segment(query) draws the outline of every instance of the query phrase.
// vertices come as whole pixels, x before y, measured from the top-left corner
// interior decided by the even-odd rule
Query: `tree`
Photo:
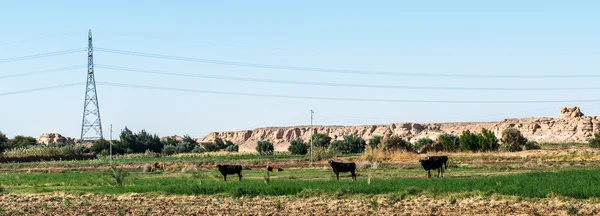
[[[590,148],[600,148],[600,134],[596,133],[595,135],[594,133],[594,138],[589,139],[588,142]]]
[[[204,142],[206,143],[201,143],[202,146],[204,150],[204,152],[215,152],[219,150],[216,144],[212,142]]]
[[[521,151],[523,150],[523,146],[527,143],[528,140],[524,137],[518,129],[514,128],[508,128],[502,131],[502,138],[501,140],[505,148],[509,151],[513,152],[517,151]]]
[[[141,133],[136,134],[137,144],[134,149],[134,150],[138,150],[135,152],[144,152],[148,150],[155,152],[161,152],[163,147],[163,145],[160,141],[160,139],[156,134],[152,135],[144,130],[143,130],[139,132]]]
[[[435,141],[429,138],[425,137],[417,140],[413,145],[413,147],[414,151],[418,152],[422,147],[428,144],[433,144],[434,142]]]
[[[32,146],[37,144],[37,140],[34,138],[29,136],[25,136],[20,135],[16,136],[12,139],[8,141],[7,146],[8,144],[8,148],[18,148]]]
[[[274,151],[274,147],[272,143],[266,140],[262,140],[257,142],[256,150],[261,154],[272,154]]]
[[[162,153],[166,155],[170,155],[178,153],[177,151],[178,151],[176,146],[172,145],[165,145],[161,151]]]
[[[452,134],[445,133],[438,136],[438,142],[443,146],[446,151],[453,152],[458,150],[459,148],[460,143],[459,141],[459,137],[453,134]]]
[[[332,138],[325,134],[313,134],[312,137],[313,147],[317,148],[318,147],[327,148],[329,145],[332,139]]]
[[[383,136],[381,136],[377,135],[369,139],[369,145],[372,149],[376,149],[381,142],[381,141],[383,138]]]
[[[198,145],[198,142],[196,140],[192,138],[188,135],[184,135],[182,141],[183,142],[189,142],[187,143]]]
[[[228,152],[238,152],[239,150],[239,146],[232,144],[233,145],[229,145],[224,149]]]
[[[462,135],[459,138],[460,146],[460,150],[463,151],[470,151],[477,152],[479,149],[479,138],[478,134],[472,133],[471,134],[470,130],[465,130],[467,131],[463,131]]]
[[[366,147],[366,142],[360,137],[356,136],[352,135],[354,136],[344,136],[344,140],[336,140],[332,142],[331,141],[330,147],[333,151],[338,152],[344,154],[359,153],[364,152],[364,151]]]
[[[135,135],[131,130],[126,127],[123,129],[119,137],[120,137],[120,146],[125,152],[126,153],[131,153],[136,152],[134,146],[138,145],[137,144],[136,136]]]
[[[108,140],[100,139],[102,140],[95,141],[90,148],[90,151],[95,153],[97,154],[103,151],[105,149],[108,154],[110,151],[110,143]]]
[[[412,147],[409,142],[408,142],[397,135],[393,135],[391,136],[387,136],[383,138],[379,146],[379,148],[381,148],[386,151],[396,151],[400,150],[407,151],[412,151]]]
[[[219,137],[215,137],[214,141],[213,141],[217,147],[219,149],[217,150],[225,149],[227,146],[223,140]]]
[[[192,151],[197,145],[197,144],[190,143],[185,141],[183,141],[175,145],[176,153],[188,153]]]
[[[5,134],[0,131],[0,152],[3,152],[8,146],[8,142],[9,140]]]
[[[178,141],[177,140],[175,136],[172,137],[168,137],[164,138],[165,139],[161,141],[163,144],[163,146],[171,145],[174,146],[178,144],[180,142]]]
[[[499,147],[499,142],[494,132],[483,128],[482,129],[481,135],[479,141],[480,151],[497,151]]]
[[[292,140],[290,143],[290,145],[287,150],[293,154],[302,155],[304,155],[308,153],[308,147],[305,143],[301,138],[296,138],[298,139]]]

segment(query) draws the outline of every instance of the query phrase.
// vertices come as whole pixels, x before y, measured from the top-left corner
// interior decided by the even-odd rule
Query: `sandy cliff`
[[[313,133],[325,133],[335,139],[342,139],[343,136],[356,135],[366,140],[376,135],[399,135],[412,142],[419,138],[426,137],[434,139],[439,135],[445,133],[459,134],[463,131],[468,130],[480,132],[482,128],[494,131],[499,138],[501,131],[507,128],[518,128],[528,139],[540,142],[585,142],[596,133],[600,133],[600,116],[584,116],[577,107],[570,108],[562,107],[558,118],[534,118],[508,119],[498,122],[476,122],[420,124],[416,123],[398,123],[383,125],[339,126],[314,126]],[[311,133],[310,126],[297,126],[293,127],[272,127],[233,132],[214,132],[197,140],[204,142],[212,141],[217,136],[229,140],[240,145],[240,151],[254,151],[257,141],[264,139],[274,143],[276,151],[286,151],[290,141],[297,138],[308,140]]]

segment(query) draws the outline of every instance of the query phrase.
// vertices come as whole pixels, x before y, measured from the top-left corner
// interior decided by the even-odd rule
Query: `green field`
[[[411,178],[372,178],[372,184],[368,185],[365,173],[360,176],[356,182],[351,181],[349,175],[342,175],[340,181],[336,181],[332,171],[319,169],[294,169],[272,174],[269,184],[265,183],[266,172],[262,170],[243,171],[243,180],[239,182],[237,176],[228,176],[228,182],[223,182],[221,175],[216,171],[200,171],[193,173],[132,173],[126,180],[124,186],[114,186],[107,172],[75,172],[53,173],[34,173],[26,174],[12,173],[0,175],[0,181],[5,192],[14,193],[42,193],[49,192],[122,194],[127,193],[157,193],[187,195],[216,194],[235,196],[270,196],[291,195],[308,196],[324,194],[328,195],[401,193],[408,190],[426,191],[440,193],[451,193],[476,191],[526,197],[545,197],[551,193],[558,195],[575,198],[600,197],[600,168],[592,169],[576,169],[550,172],[542,171],[486,177]],[[418,170],[400,170],[380,170],[379,173],[422,172]]]

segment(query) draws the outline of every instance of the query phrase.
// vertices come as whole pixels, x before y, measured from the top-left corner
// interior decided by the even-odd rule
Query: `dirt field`
[[[476,197],[459,199],[452,205],[447,197],[439,198],[432,198],[424,196],[395,202],[391,202],[386,197],[378,196],[369,198],[361,197],[350,199],[332,199],[328,197],[301,198],[289,197],[223,198],[212,196],[155,196],[134,194],[117,196],[99,195],[84,195],[80,196],[59,194],[29,195],[20,195],[8,194],[0,197],[4,202],[0,203],[2,215],[161,215],[491,215],[568,215],[572,214],[591,215],[600,214],[600,202],[596,200],[566,200],[555,198],[550,198],[534,200],[522,200],[512,197],[504,197],[496,200]]]

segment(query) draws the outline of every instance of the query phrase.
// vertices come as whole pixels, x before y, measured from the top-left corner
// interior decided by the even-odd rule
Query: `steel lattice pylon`
[[[97,95],[97,91],[95,82],[94,71],[93,56],[92,33],[89,29],[88,40],[88,64],[87,79],[85,97],[83,117],[82,123],[81,134],[81,141],[93,141],[103,139],[101,122],[100,113]],[[91,129],[95,130],[95,134],[92,134]]]

